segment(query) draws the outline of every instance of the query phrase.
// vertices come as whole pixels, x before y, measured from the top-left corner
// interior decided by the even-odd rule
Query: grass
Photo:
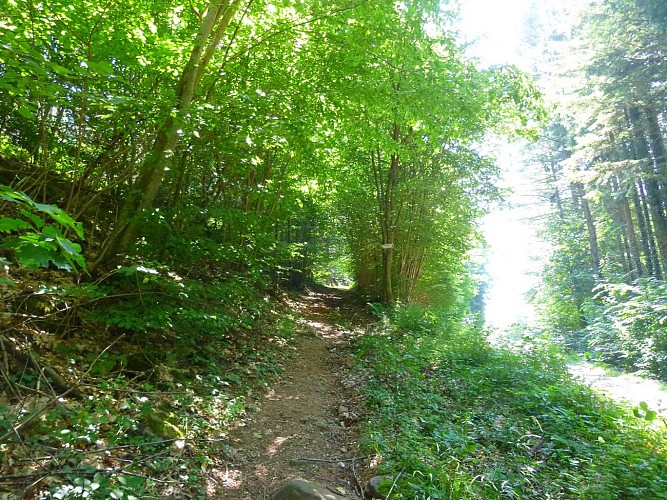
[[[547,343],[537,340],[517,342],[510,347],[491,347],[477,326],[453,325],[432,312],[404,306],[379,323],[377,330],[358,340],[356,355],[367,374],[368,412],[364,426],[363,446],[377,457],[379,473],[399,478],[391,494],[392,499],[555,498],[601,499],[628,498],[667,498],[667,441],[664,432],[652,428],[627,409],[597,395],[586,387],[573,381],[567,372],[563,356]]]

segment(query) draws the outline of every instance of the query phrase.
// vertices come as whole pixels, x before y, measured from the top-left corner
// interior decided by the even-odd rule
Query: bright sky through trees
[[[464,40],[474,44],[470,52],[477,57],[486,65],[510,63],[515,64],[525,70],[517,50],[523,34],[523,21],[528,10],[531,0],[508,0],[504,1],[488,0],[463,0],[461,9],[462,21],[462,33]]]
[[[530,321],[533,313],[532,308],[527,302],[524,295],[534,286],[529,275],[536,270],[535,256],[539,248],[535,232],[528,224],[526,209],[518,208],[530,203],[530,187],[523,172],[519,144],[487,144],[492,155],[497,157],[503,172],[502,187],[514,191],[509,201],[512,208],[497,208],[483,220],[483,231],[489,246],[486,259],[486,269],[491,283],[486,296],[486,317],[489,324],[502,328],[518,321]],[[462,5],[462,41],[472,44],[468,52],[480,59],[484,65],[515,64],[525,71],[529,71],[528,62],[520,57],[518,49],[524,33],[524,22],[531,0],[511,0],[500,2],[489,0],[465,0]]]

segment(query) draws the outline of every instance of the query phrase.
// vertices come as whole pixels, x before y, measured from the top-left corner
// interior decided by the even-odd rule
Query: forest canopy
[[[272,281],[299,280],[311,276],[314,262],[331,274],[351,273],[361,290],[388,302],[428,296],[429,285],[454,289],[483,203],[494,197],[494,162],[477,154],[475,147],[486,133],[528,134],[530,122],[539,114],[538,93],[528,77],[513,67],[479,68],[467,57],[450,27],[453,14],[434,0],[407,3],[214,1],[183,4],[168,2],[108,2],[9,2],[2,16],[0,150],[2,183],[42,204],[54,204],[85,224],[85,239],[78,235],[90,272],[97,276],[126,258],[153,261],[215,277],[250,272]],[[26,240],[21,227],[12,227],[9,235]],[[341,257],[350,270],[335,269]]]

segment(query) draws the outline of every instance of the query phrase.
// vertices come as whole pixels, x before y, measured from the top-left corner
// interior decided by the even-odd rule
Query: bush
[[[626,369],[639,369],[667,380],[667,312],[667,282],[646,278],[637,281],[631,285],[610,283],[599,285],[596,289],[596,297],[597,306],[589,309],[589,324],[585,331],[588,347],[599,359]]]

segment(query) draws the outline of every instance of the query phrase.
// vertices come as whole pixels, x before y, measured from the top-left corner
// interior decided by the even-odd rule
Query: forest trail
[[[346,499],[358,499],[354,454],[356,443],[354,423],[356,419],[354,389],[357,383],[350,373],[347,349],[352,332],[336,324],[334,320],[341,310],[350,307],[345,292],[322,288],[304,295],[290,305],[301,315],[291,357],[287,361],[285,371],[264,396],[253,402],[251,411],[242,425],[230,433],[230,445],[221,464],[211,469],[206,487],[208,497],[235,500],[255,500],[270,499],[277,488],[290,479],[305,479],[319,484]]]
[[[631,374],[617,374],[611,373],[602,367],[587,362],[568,364],[568,369],[572,375],[590,387],[618,402],[625,402],[636,408],[642,401],[646,402],[649,408],[663,417],[667,417],[667,392],[665,386],[654,380],[647,379]]]

